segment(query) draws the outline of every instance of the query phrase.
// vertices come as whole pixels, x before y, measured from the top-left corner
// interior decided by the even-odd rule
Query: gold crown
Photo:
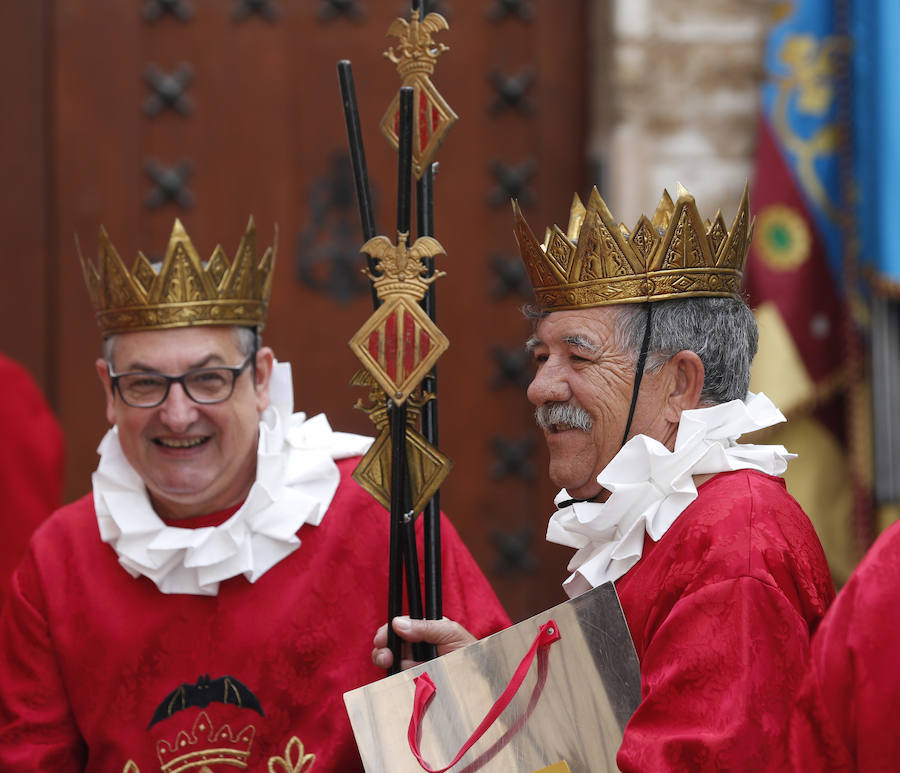
[[[272,282],[276,245],[268,249],[258,263],[257,258],[255,224],[251,217],[234,259],[231,263],[220,245],[216,247],[209,261],[204,264],[180,221],[176,218],[165,255],[159,270],[140,252],[131,271],[127,269],[102,226],[99,233],[98,262],[96,267],[79,254],[85,279],[98,322],[104,337],[123,332],[204,325],[236,325],[263,328]]]
[[[701,220],[693,196],[679,184],[675,204],[665,189],[652,220],[643,214],[630,234],[624,225],[618,225],[595,187],[585,208],[576,194],[573,199],[567,232],[563,232],[558,226],[548,229],[544,244],[539,243],[526,222],[516,201],[512,201],[515,218],[515,234],[540,308],[547,311],[574,309],[625,303],[651,302],[690,297],[740,297],[741,279],[752,236],[753,224],[750,220],[748,189],[746,185],[730,232],[719,210],[712,222]]]
[[[383,55],[396,65],[398,72],[403,79],[415,73],[433,74],[438,56],[450,49],[446,44],[433,42],[432,35],[451,28],[445,18],[438,13],[429,13],[420,21],[418,10],[412,10],[409,22],[402,18],[396,18],[391,24],[386,34],[397,38],[399,42],[397,54],[391,46]]]
[[[161,739],[157,744],[157,754],[162,773],[182,773],[192,770],[209,770],[211,765],[222,764],[246,769],[255,733],[254,725],[248,725],[238,733],[233,732],[228,724],[223,724],[219,729],[214,727],[205,711],[201,711],[197,716],[190,732],[180,730],[172,743]]]

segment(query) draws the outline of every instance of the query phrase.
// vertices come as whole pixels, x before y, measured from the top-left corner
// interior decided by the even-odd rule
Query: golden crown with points
[[[255,726],[249,725],[239,732],[233,731],[227,723],[218,728],[213,725],[205,711],[201,711],[197,716],[190,732],[181,729],[172,743],[161,739],[157,744],[157,754],[162,773],[185,773],[192,770],[210,770],[210,766],[220,764],[246,769],[255,733]]]
[[[543,245],[535,238],[516,201],[512,202],[515,219],[515,234],[539,307],[546,311],[576,309],[626,303],[651,302],[690,297],[741,297],[741,279],[752,236],[753,224],[750,219],[748,186],[744,191],[730,231],[719,210],[712,222],[701,220],[693,196],[679,184],[675,203],[665,189],[652,220],[643,214],[630,233],[623,224],[618,225],[595,187],[586,206],[574,195],[567,232],[556,226],[548,230]]]
[[[274,271],[274,262],[277,243],[266,251],[261,260],[257,261],[255,224],[251,216],[233,261],[229,261],[221,246],[216,247],[209,261],[203,263],[181,222],[176,218],[164,258],[158,269],[140,252],[132,269],[127,269],[104,229],[100,228],[97,266],[85,260],[79,251],[84,276],[99,325],[105,337],[118,333],[199,325],[234,325],[260,328],[264,326]]]

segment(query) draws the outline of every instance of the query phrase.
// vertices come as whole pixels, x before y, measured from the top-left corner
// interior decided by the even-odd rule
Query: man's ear
[[[106,401],[106,417],[108,422],[112,425],[116,424],[115,413],[115,398],[109,373],[109,369],[105,358],[97,358],[95,365],[99,379],[104,390]]]
[[[270,347],[261,347],[258,351],[256,357],[256,364],[254,389],[256,393],[257,408],[259,413],[266,409],[270,402],[270,383],[274,362],[274,353]]]
[[[669,389],[666,397],[665,418],[677,425],[680,421],[682,411],[691,410],[699,406],[705,375],[705,370],[700,358],[695,352],[688,350],[682,350],[669,359],[665,366],[669,373]]]

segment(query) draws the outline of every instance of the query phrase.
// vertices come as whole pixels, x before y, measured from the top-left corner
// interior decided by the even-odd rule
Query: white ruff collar
[[[364,453],[372,443],[372,438],[332,431],[323,413],[307,421],[304,413],[292,414],[293,402],[290,363],[275,363],[270,386],[270,405],[260,417],[256,478],[243,504],[227,521],[216,527],[182,528],[167,525],[154,511],[142,480],[123,455],[116,426],[105,435],[98,449],[102,459],[92,477],[94,500],[101,540],[112,545],[122,566],[133,576],[145,575],[163,592],[216,596],[220,581],[242,574],[251,583],[301,545],[296,533],[303,524],[319,526],[338,486],[340,475],[334,460]]]
[[[641,558],[645,531],[655,542],[661,538],[680,514],[698,495],[692,476],[742,469],[753,469],[779,476],[786,470],[788,460],[796,457],[781,446],[737,444],[740,435],[784,421],[784,416],[764,394],[748,393],[746,401],[736,400],[710,407],[682,412],[673,452],[655,440],[641,434],[631,438],[597,477],[598,482],[611,493],[606,503],[578,502],[555,511],[548,523],[547,540],[578,549],[566,569],[574,573],[562,584],[570,598],[608,581],[614,581],[626,573]],[[555,499],[557,504],[572,498],[564,488]]]

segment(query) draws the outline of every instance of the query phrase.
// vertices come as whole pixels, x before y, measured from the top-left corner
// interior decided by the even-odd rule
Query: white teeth
[[[157,442],[165,447],[172,448],[190,448],[198,446],[205,442],[206,438],[200,437],[201,438],[183,439],[157,439]]]

